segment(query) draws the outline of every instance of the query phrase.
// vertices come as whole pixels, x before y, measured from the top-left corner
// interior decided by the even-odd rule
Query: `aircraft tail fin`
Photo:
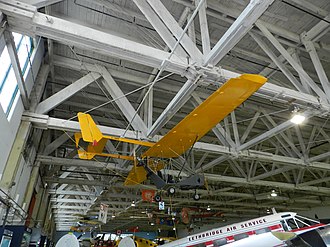
[[[78,119],[80,126],[83,140],[86,142],[87,142],[93,143],[94,147],[103,137],[103,135],[100,130],[97,126],[92,118],[89,114],[84,114],[86,113],[79,112],[78,115]]]
[[[78,119],[81,129],[81,133],[75,133],[75,140],[79,158],[88,160],[92,159],[96,155],[101,154],[105,146],[107,139],[103,135],[99,129],[90,115],[84,113],[78,112]]]

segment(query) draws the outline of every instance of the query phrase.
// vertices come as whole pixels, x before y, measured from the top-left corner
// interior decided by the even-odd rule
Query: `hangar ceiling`
[[[34,37],[41,36],[45,38],[45,60],[35,84],[44,89],[40,102],[24,112],[23,120],[30,121],[37,131],[43,129],[42,139],[35,164],[39,165],[43,183],[48,185],[57,230],[66,230],[77,223],[77,214],[98,214],[101,201],[109,205],[109,221],[102,229],[112,230],[137,226],[152,230],[144,210],[154,210],[155,205],[141,201],[141,189],[154,187],[150,183],[133,187],[124,187],[123,182],[132,164],[123,160],[98,158],[91,161],[80,160],[77,156],[72,133],[80,131],[75,114],[88,111],[106,134],[143,140],[156,141],[228,79],[243,73],[255,73],[268,77],[268,83],[194,145],[190,154],[170,162],[168,170],[178,171],[183,166],[183,175],[204,173],[209,188],[197,190],[201,197],[198,202],[191,199],[195,191],[178,191],[174,197],[163,196],[166,204],[179,212],[183,207],[212,208],[212,212],[222,212],[226,219],[255,216],[266,213],[267,209],[274,207],[279,211],[301,211],[317,206],[330,204],[329,174],[330,140],[329,118],[330,100],[330,85],[328,80],[330,64],[329,1],[285,0],[250,1],[182,0],[137,0],[131,1],[91,0],[33,0],[31,5],[5,0],[0,0],[0,9],[6,16],[9,29]],[[132,145],[108,141],[106,148],[108,152],[127,155],[142,152],[142,148]],[[301,126],[290,122],[294,108],[305,115],[307,119]],[[202,219],[204,224],[218,222],[217,216]],[[276,190],[278,197],[270,197],[271,190]],[[131,206],[132,200],[136,202],[136,207]]]

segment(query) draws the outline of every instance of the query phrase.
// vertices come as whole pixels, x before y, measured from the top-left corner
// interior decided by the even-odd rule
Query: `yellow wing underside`
[[[141,157],[154,157],[171,158],[178,157],[186,151],[197,141],[201,138],[211,129],[248,98],[264,84],[267,80],[265,77],[257,75],[245,74],[237,78],[230,79],[188,115],[159,141],[152,147],[145,152]]]

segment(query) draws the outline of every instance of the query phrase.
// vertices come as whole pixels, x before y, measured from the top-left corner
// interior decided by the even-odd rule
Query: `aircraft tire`
[[[160,195],[156,195],[155,194],[154,199],[156,202],[160,202],[162,199]]]
[[[174,195],[176,192],[175,188],[173,187],[169,187],[167,191],[169,195]]]
[[[193,199],[196,201],[200,200],[200,195],[196,193],[195,195],[194,193]]]

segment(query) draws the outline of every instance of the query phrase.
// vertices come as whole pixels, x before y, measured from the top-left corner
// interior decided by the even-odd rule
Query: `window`
[[[241,233],[243,234],[234,235],[234,240],[237,241],[248,237],[248,234],[246,233]]]
[[[299,229],[298,228],[298,227],[295,221],[293,220],[295,219],[290,218],[292,219],[288,219],[286,220],[288,225],[291,230]]]
[[[198,244],[192,246],[194,247],[205,247],[206,246],[205,243],[200,243]]]
[[[221,238],[223,239],[220,239],[213,241],[213,246],[216,247],[222,246],[226,244],[227,244],[227,239],[225,238]]]
[[[270,229],[268,228],[264,228],[256,230],[255,231],[256,235],[262,234],[268,232],[270,232]]]
[[[284,230],[285,231],[289,231],[287,223],[283,220],[282,219],[281,223]]]
[[[5,47],[0,57],[0,103],[4,111],[8,117],[16,97],[18,94],[18,87],[15,75],[11,63],[7,48]],[[13,33],[15,44],[20,66],[22,70],[23,76],[27,70],[29,62],[29,57],[32,53],[33,47],[32,39],[26,36],[20,35],[22,34]]]

